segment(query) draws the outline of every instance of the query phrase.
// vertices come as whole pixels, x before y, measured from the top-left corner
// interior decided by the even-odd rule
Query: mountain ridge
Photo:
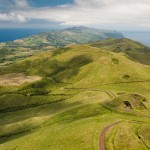
[[[107,125],[111,125],[114,122],[121,121],[116,131],[114,127],[106,136],[105,141],[108,149],[113,149],[112,139],[113,137],[116,149],[124,149],[125,144],[129,149],[144,150],[150,149],[144,146],[149,145],[150,139],[150,135],[147,131],[149,130],[150,121],[146,116],[150,116],[150,75],[150,66],[132,60],[124,53],[130,45],[135,52],[139,53],[138,48],[143,48],[140,44],[126,39],[118,39],[119,41],[112,39],[107,39],[103,41],[96,42],[97,45],[90,46],[91,43],[78,45],[76,44],[68,46],[51,49],[37,53],[27,58],[6,65],[0,68],[0,80],[4,81],[0,87],[0,144],[0,149],[15,149],[26,150],[27,148],[47,150],[57,150],[61,149],[66,150],[75,150],[80,149],[85,150],[91,150],[94,146],[97,150],[98,141],[100,133]],[[34,77],[40,77],[40,80],[33,82],[25,82],[29,76]],[[123,52],[114,51],[118,44]],[[9,83],[5,82],[6,79]]]
[[[97,29],[80,26],[78,27],[74,27],[61,30],[58,30],[46,32],[39,34],[30,36],[26,38],[20,39],[13,41],[0,43],[0,57],[1,55],[0,61],[0,65],[11,63],[21,59],[23,59],[32,55],[39,52],[57,48],[58,47],[63,47],[74,43],[75,44],[83,44],[96,41],[99,40],[105,39],[109,37],[118,38],[122,38],[123,36],[122,34],[116,31],[104,30]]]
[[[89,44],[91,46],[97,47],[103,49],[107,51],[110,51],[118,53],[122,52],[126,54],[133,59],[143,64],[150,65],[150,48],[141,43],[127,38],[119,39],[107,38],[109,39],[94,42]]]
[[[47,32],[45,32],[35,35],[30,36],[26,38],[21,39],[10,42],[5,42],[9,45],[23,45],[38,46],[44,44],[46,45],[59,47],[60,46],[65,46],[68,44],[74,43],[78,44],[82,44],[94,41],[111,37],[116,38],[123,38],[124,36],[119,32],[110,30],[106,30],[90,28],[82,26],[78,26],[80,27],[65,28],[67,29],[59,30],[55,30]]]

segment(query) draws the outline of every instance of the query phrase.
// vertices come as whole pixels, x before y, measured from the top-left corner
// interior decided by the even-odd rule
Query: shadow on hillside
[[[63,101],[56,101],[55,103],[47,104],[41,106],[26,108],[28,109],[24,109],[12,112],[0,113],[0,124],[3,125],[10,124],[16,122],[18,122],[35,117],[42,117],[55,114],[66,110],[67,109],[77,106],[81,105],[82,103],[78,101],[70,103]]]
[[[52,69],[53,67],[53,71],[50,75],[49,73],[49,76],[52,76],[54,80],[61,82],[59,81],[67,80],[77,75],[78,74],[81,67],[88,64],[92,62],[92,59],[91,59],[84,55],[78,55],[80,56],[76,56],[72,58],[72,59],[67,62],[63,63],[64,62],[58,62],[56,59],[54,63],[53,61]]]
[[[26,131],[19,132],[12,134],[7,135],[5,136],[1,136],[0,139],[0,144],[3,144],[12,140],[14,140],[27,135],[31,133],[31,130],[24,130]]]
[[[1,126],[4,127],[4,125],[7,125],[13,123],[21,123],[21,121],[25,121],[27,119],[34,119],[34,117],[39,117],[40,120],[40,117],[46,117],[46,118],[44,121],[51,118],[47,118],[49,116],[57,114],[55,113],[60,113],[65,111],[71,108],[81,105],[81,102],[76,101],[76,102],[69,103],[64,101],[60,102],[58,102],[50,104],[49,104],[42,106],[35,107],[28,109],[21,110],[9,113],[0,113],[0,117],[2,118],[0,121]],[[10,132],[6,131],[8,133],[1,135],[0,136],[0,144],[6,143],[7,142],[21,137],[29,134],[36,129],[41,127],[41,125],[40,124],[36,124],[36,121],[34,125],[32,121],[31,120],[27,126],[22,123],[22,127],[20,129],[19,127],[16,129]],[[54,124],[55,122],[51,123]],[[17,124],[16,125],[17,127]],[[23,127],[24,126],[26,127]]]

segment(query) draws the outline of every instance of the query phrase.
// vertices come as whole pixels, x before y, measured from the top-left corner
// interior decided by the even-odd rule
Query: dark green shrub
[[[124,74],[123,79],[127,79],[126,80],[130,78],[130,76],[129,75],[125,75]]]
[[[119,60],[114,58],[112,58],[112,62],[115,64],[119,64]]]

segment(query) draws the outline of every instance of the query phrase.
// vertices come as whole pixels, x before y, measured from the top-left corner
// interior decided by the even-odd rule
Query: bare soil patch
[[[28,76],[22,73],[10,73],[12,74],[2,75],[0,77],[0,85],[3,86],[17,86],[24,83],[29,83],[37,81],[41,79],[41,77],[37,76]]]

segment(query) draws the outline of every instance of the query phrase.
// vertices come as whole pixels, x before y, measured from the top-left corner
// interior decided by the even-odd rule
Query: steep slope
[[[1,72],[2,74],[4,73],[19,72],[17,73],[23,72],[30,75],[36,74],[41,76],[53,78],[59,82],[70,82],[81,87],[92,86],[99,86],[104,84],[113,83],[123,82],[144,81],[149,80],[150,69],[149,66],[145,66],[130,59],[125,55],[121,53],[107,52],[98,48],[91,47],[87,45],[83,45],[79,46],[75,44],[74,46],[63,48],[57,50],[45,52],[38,54],[37,55],[16,63],[4,68]]]
[[[126,55],[122,53],[116,53],[87,45],[73,45],[40,53],[0,69],[0,74],[17,73],[23,73],[27,75],[36,75],[41,76],[42,79],[33,83],[25,83],[18,86],[0,86],[0,149],[16,149],[25,150],[29,148],[36,150],[47,150],[51,149],[58,150],[76,150],[78,149],[85,150],[97,149],[100,131],[101,132],[104,127],[119,121],[123,122],[119,126],[119,131],[115,135],[118,126],[108,134],[110,137],[105,139],[107,143],[108,149],[112,149],[114,145],[122,149],[128,140],[136,144],[132,145],[128,144],[129,149],[148,150],[149,148],[145,146],[144,142],[149,144],[149,134],[145,134],[145,131],[148,127],[150,123],[149,119],[144,116],[139,116],[135,114],[123,112],[107,108],[104,104],[108,101],[116,108],[122,108],[122,102],[127,101],[134,107],[133,112],[137,110],[149,116],[150,101],[150,96],[149,92],[150,88],[150,66],[141,64],[132,60]],[[139,131],[140,139],[136,133]],[[114,139],[114,143],[110,139]]]
[[[138,42],[134,41],[130,39],[122,38],[124,39],[116,39],[110,38],[108,39],[94,42],[90,44],[92,46],[101,48],[105,50],[110,51],[117,52],[117,53],[121,52],[125,53],[132,58],[144,64],[150,65],[150,48]]]
[[[35,35],[23,39],[19,39],[17,40],[4,43],[0,43],[0,65],[3,65],[11,63],[21,59],[23,59],[32,55],[39,52],[44,51],[51,49],[53,49],[56,47],[62,47],[72,43],[78,44],[82,44],[95,41],[112,37],[113,38],[123,38],[123,36],[121,33],[114,31],[96,29],[84,27],[75,27],[71,28],[68,28],[63,30],[59,30],[53,31],[48,32]]]
[[[149,103],[149,101],[145,98],[140,95],[136,94],[124,94],[120,96],[116,98],[115,98],[110,102],[108,102],[108,106],[109,105],[113,107],[121,109],[121,110],[130,111],[136,110],[141,112],[143,110],[147,110],[146,106],[144,105],[147,103]]]

